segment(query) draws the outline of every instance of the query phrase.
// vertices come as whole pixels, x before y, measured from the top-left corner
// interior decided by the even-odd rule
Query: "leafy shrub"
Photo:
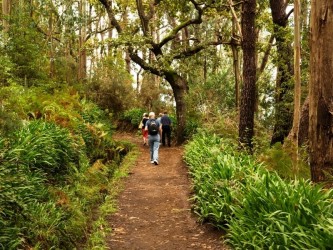
[[[258,163],[250,156],[238,153],[234,147],[229,145],[233,142],[201,131],[186,147],[184,157],[189,167],[193,182],[195,194],[193,198],[195,202],[194,206],[195,210],[200,216],[202,220],[207,220],[219,228],[227,229],[228,242],[237,249],[329,249],[333,243],[333,235],[328,233],[332,230],[333,210],[332,200],[333,196],[333,191],[323,190],[321,186],[315,185],[303,179],[291,181],[283,180],[274,172],[270,172],[262,165]]]
[[[19,118],[15,112],[13,112],[5,111],[4,109],[0,108],[0,132],[4,133],[2,134],[7,134],[11,133],[16,130],[20,128],[21,125],[22,127],[22,122]]]
[[[124,112],[119,119],[118,129],[119,128],[123,130],[130,131],[132,131],[137,130],[141,120],[142,120],[143,113],[148,112],[140,108],[134,108]]]
[[[130,122],[132,125],[137,126],[138,126],[141,120],[142,120],[142,116],[145,111],[143,109],[137,108],[133,108],[135,109],[132,109],[125,111],[122,118],[126,121]]]
[[[12,72],[15,67],[15,66],[10,59],[4,52],[2,46],[0,48],[0,86],[3,86],[8,84],[13,81],[14,81],[15,78]],[[1,45],[3,42],[4,41],[1,41]],[[1,37],[0,39],[2,40]]]

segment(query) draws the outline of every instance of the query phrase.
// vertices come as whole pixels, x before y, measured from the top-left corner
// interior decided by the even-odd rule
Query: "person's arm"
[[[159,128],[160,138],[162,138],[162,124],[161,122]]]

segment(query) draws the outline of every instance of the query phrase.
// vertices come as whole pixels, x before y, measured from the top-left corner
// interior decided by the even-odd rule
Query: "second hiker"
[[[149,115],[149,119],[146,123],[145,130],[149,131],[148,132],[148,139],[150,151],[150,159],[151,163],[157,165],[159,164],[158,159],[158,153],[160,141],[160,136],[162,132],[162,127],[161,123],[157,120],[155,118],[155,113],[150,111]]]
[[[170,148],[171,144],[171,124],[172,124],[171,120],[168,115],[167,112],[164,112],[164,114],[161,119],[162,129],[162,145],[165,146],[166,144],[167,143]]]

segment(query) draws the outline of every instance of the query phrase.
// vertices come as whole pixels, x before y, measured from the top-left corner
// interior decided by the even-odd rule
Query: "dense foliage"
[[[295,179],[291,181],[283,180],[274,172],[269,171],[251,156],[239,153],[230,139],[224,139],[209,133],[201,132],[187,145],[184,158],[188,165],[193,181],[194,194],[193,198],[195,210],[203,221],[208,221],[217,227],[227,230],[227,241],[236,249],[267,249],[271,248],[288,249],[329,249],[333,243],[333,238],[331,233],[333,217],[333,207],[332,203],[333,195],[332,190],[327,190],[304,179]]]
[[[28,88],[17,86],[1,88],[2,103],[0,149],[1,170],[0,175],[0,243],[1,249],[20,249],[24,248],[45,249],[55,248],[60,249],[76,248],[87,240],[93,217],[93,212],[97,205],[101,204],[110,191],[109,181],[118,167],[122,157],[126,152],[129,145],[116,143],[110,136],[112,131],[111,122],[106,113],[90,102],[80,99],[73,89],[63,89],[49,94],[38,88]],[[15,120],[16,126],[10,126]]]
[[[318,108],[308,103],[304,107],[300,121],[299,145],[291,145],[288,136],[291,127],[294,97],[293,46],[299,45],[293,40],[295,21],[302,21],[302,59],[299,63],[302,70],[302,101],[308,96],[310,68],[318,65],[318,73],[330,74],[330,70],[322,71],[322,64],[310,65],[310,41],[318,44],[318,38],[310,35],[309,1],[302,1],[302,16],[292,21],[294,3],[286,5],[284,0],[259,1],[249,16],[255,18],[256,36],[252,45],[256,45],[255,62],[248,65],[258,67],[255,76],[256,92],[248,96],[255,104],[250,111],[255,113],[254,126],[241,127],[240,132],[255,129],[248,139],[253,156],[238,153],[238,148],[233,147],[241,121],[249,112],[239,118],[241,87],[250,75],[240,73],[249,60],[240,59],[244,52],[244,30],[239,26],[248,2],[216,1],[155,1],[153,5],[141,0],[133,1],[114,0],[82,1],[66,0],[36,1],[2,0],[0,32],[0,249],[37,248],[73,248],[88,237],[94,207],[103,201],[110,190],[109,181],[116,172],[121,158],[130,146],[117,143],[111,138],[113,126],[131,131],[136,130],[144,112],[168,110],[173,122],[173,136],[188,140],[204,127],[229,138],[223,139],[207,134],[198,134],[187,147],[185,159],[189,165],[194,182],[196,211],[201,217],[228,231],[229,242],[236,248],[330,248],[332,244],[332,194],[297,177],[310,178],[307,152],[318,153],[318,159],[332,159],[330,147],[332,138],[325,136],[331,123],[330,103],[317,102],[317,99],[330,100],[331,77],[323,76],[327,81],[324,87],[315,77],[313,86],[320,87],[312,104],[321,103]],[[314,141],[315,147],[307,151],[309,123],[317,119],[309,119],[309,105],[322,120],[312,128],[323,133],[314,138],[327,139],[328,144],[317,151],[320,142]],[[331,178],[330,162],[318,166],[317,181]],[[329,50],[312,55],[332,55],[330,46],[311,46]],[[333,22],[321,22],[320,30]],[[331,36],[331,27],[327,27],[327,42]],[[332,59],[321,60],[324,66]],[[265,162],[259,165],[253,157]],[[243,102],[243,107],[249,104],[248,100]],[[319,6],[328,6],[312,1]]]

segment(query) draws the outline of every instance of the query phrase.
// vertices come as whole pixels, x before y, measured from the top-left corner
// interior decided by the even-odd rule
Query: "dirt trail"
[[[221,233],[210,227],[201,225],[196,222],[196,216],[191,212],[189,199],[190,195],[190,185],[186,167],[182,161],[183,148],[179,147],[160,147],[159,154],[159,165],[156,166],[150,163],[149,150],[147,146],[143,146],[141,137],[125,134],[119,134],[114,138],[128,140],[139,145],[140,155],[128,178],[125,181],[125,187],[118,199],[119,209],[117,213],[110,217],[110,223],[113,230],[108,241],[109,248],[113,250],[126,249],[138,249],[146,250],[155,249],[162,250],[166,249],[170,250],[175,249],[181,250],[186,249],[227,249],[220,240]]]

